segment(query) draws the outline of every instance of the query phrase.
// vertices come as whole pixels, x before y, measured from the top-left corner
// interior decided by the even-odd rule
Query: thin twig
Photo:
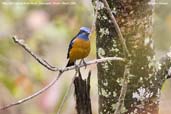
[[[118,24],[117,23],[115,18],[114,15],[113,15],[108,3],[106,0],[102,0],[104,4],[104,5],[106,8],[109,15],[111,19],[113,24],[114,24],[117,34],[118,32],[119,39],[123,48],[125,52],[124,52],[126,57],[130,57],[130,54],[125,42],[125,39],[124,39]]]
[[[9,108],[23,103],[30,100],[31,99],[32,99],[41,94],[45,91],[49,89],[49,88],[55,84],[62,74],[64,72],[59,72],[58,76],[47,85],[45,87],[31,95],[27,97],[17,101],[17,102],[12,103],[1,108],[0,107],[0,111],[5,110]]]
[[[74,66],[64,68],[60,68],[54,67],[51,65],[45,60],[39,57],[34,53],[33,53],[29,47],[22,41],[24,40],[20,40],[15,36],[16,37],[12,37],[15,43],[16,43],[29,53],[30,55],[42,65],[46,68],[52,71],[60,71],[64,72],[70,70],[72,70],[78,67],[80,68],[85,66],[85,64],[81,64]],[[121,61],[125,62],[125,59],[124,59],[120,57],[104,57],[106,58],[97,59],[87,62],[86,61],[86,65],[88,65],[100,63],[108,61]]]
[[[74,69],[76,70],[75,74],[72,80],[70,85],[69,86],[69,87],[66,92],[62,101],[62,103],[61,103],[57,112],[57,114],[60,114],[62,110],[63,106],[67,99],[71,90],[72,90],[72,85],[76,76],[77,76],[78,72],[80,72],[80,69],[78,68]],[[80,63],[78,64],[81,64],[81,60]]]
[[[97,59],[90,61],[86,62],[87,67],[89,65],[100,63],[102,63],[108,61],[118,61],[125,62],[127,61],[123,58],[119,57],[104,57],[106,58]],[[60,69],[60,71],[65,71],[72,70],[78,68],[84,67],[86,65],[82,63],[82,64],[69,67],[63,68],[65,69]]]
[[[65,69],[58,70],[60,71],[57,77],[53,80],[46,86],[37,92],[31,95],[16,102],[5,106],[1,108],[0,107],[0,111],[3,110],[5,110],[9,108],[23,103],[29,100],[30,100],[35,97],[41,94],[55,84],[58,79],[59,79],[63,72],[71,70],[78,68],[84,67],[85,65],[86,64],[81,64],[79,65],[74,66],[63,68]],[[104,62],[109,61],[123,61],[124,63],[124,59],[123,58],[115,57],[106,57],[108,58],[104,58],[90,61],[86,63],[87,66],[90,65]]]
[[[121,112],[122,107],[124,103],[124,100],[126,95],[128,83],[128,77],[130,73],[129,68],[130,70],[130,64],[129,63],[125,65],[124,77],[123,78],[122,86],[120,94],[116,108],[115,112],[113,113],[116,114],[120,114]]]
[[[12,37],[12,38],[14,41],[16,43],[26,50],[31,56],[35,59],[42,65],[48,69],[52,71],[58,71],[60,70],[56,67],[52,67],[52,65],[48,64],[45,60],[37,56],[36,57],[36,53],[35,55],[31,50],[24,42],[24,40],[20,40],[15,36]]]
[[[72,86],[75,78],[77,74],[77,70],[72,80],[70,85],[69,86],[69,87],[66,92],[62,101],[62,103],[61,103],[57,112],[57,114],[60,114],[62,110],[63,106],[67,99],[71,90],[72,90]]]

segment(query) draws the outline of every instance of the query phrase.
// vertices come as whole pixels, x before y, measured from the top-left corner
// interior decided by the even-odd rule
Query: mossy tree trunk
[[[157,75],[157,71],[155,65],[155,60],[153,47],[152,36],[152,6],[148,4],[149,0],[107,0],[108,3],[111,9],[114,14],[118,24],[119,24],[121,31],[126,41],[129,50],[132,56],[131,55],[132,64],[128,83],[128,87],[125,99],[123,108],[122,108],[121,112],[125,114],[158,114],[158,103],[160,92],[161,86],[166,77],[161,75]],[[122,85],[124,69],[124,63],[120,62],[112,62],[108,61],[110,62],[102,63],[97,65],[98,71],[99,110],[99,114],[111,114],[115,111],[119,96]],[[99,8],[96,22],[97,42],[97,58],[108,56],[113,56],[124,57],[123,50],[119,39],[114,27],[106,10],[104,6],[102,0],[98,4]]]

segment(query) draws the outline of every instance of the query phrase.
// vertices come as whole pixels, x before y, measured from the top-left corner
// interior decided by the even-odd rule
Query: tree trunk
[[[122,33],[126,41],[126,43],[131,54],[132,65],[128,82],[128,87],[126,95],[124,102],[124,106],[122,108],[121,113],[128,114],[158,114],[158,103],[161,86],[166,77],[161,75],[157,75],[157,71],[155,65],[155,61],[152,38],[152,6],[148,4],[149,0],[107,0],[108,3],[120,27]],[[102,63],[97,65],[98,71],[98,82],[99,104],[99,114],[110,114],[114,113],[119,96],[122,85],[124,69],[124,64],[120,62],[112,62],[108,61],[110,62]],[[108,56],[113,56],[124,57],[123,50],[120,41],[113,25],[106,10],[103,6],[104,6],[100,0],[98,14],[96,22],[97,42],[97,58]]]

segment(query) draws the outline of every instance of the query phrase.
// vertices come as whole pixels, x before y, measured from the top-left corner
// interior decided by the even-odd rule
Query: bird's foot
[[[84,59],[82,60],[86,70],[87,67],[87,64]]]

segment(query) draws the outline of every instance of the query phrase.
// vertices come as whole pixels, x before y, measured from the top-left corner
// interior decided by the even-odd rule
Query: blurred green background
[[[45,59],[50,63],[55,66],[64,67],[67,63],[67,55],[68,45],[70,41],[78,32],[80,27],[83,26],[91,27],[93,19],[93,8],[90,0],[76,0],[72,1],[68,0],[29,0],[25,1],[19,0],[5,0],[0,2],[0,85],[0,106],[13,102],[17,100],[25,97],[31,94],[40,89],[49,83],[57,74],[56,72],[52,72],[43,67],[32,58],[29,54],[16,44],[12,41],[11,37],[14,35],[21,39],[24,39],[25,41],[31,49],[33,51],[38,55]],[[4,111],[3,114],[55,114],[57,111],[65,93],[71,82],[74,74],[73,70],[63,74],[59,81],[51,88],[46,92],[32,100],[21,105],[12,108],[8,111]],[[93,111],[97,113],[97,94],[96,69],[95,65],[94,65],[85,70],[83,68],[83,74],[86,78],[89,68],[92,70],[92,76],[91,80],[92,88],[92,94]],[[73,89],[69,96],[62,110],[63,114],[75,114],[75,105]],[[86,59],[95,59],[95,37],[91,36],[91,45],[92,47],[90,56]],[[43,5],[38,3],[54,3],[59,3],[56,5]],[[19,4],[21,1],[23,4]],[[24,3],[31,3],[29,4],[24,4]],[[36,3],[38,4],[31,4]]]
[[[0,7],[0,106],[8,104],[32,94],[46,85],[57,75],[57,73],[49,71],[38,63],[26,52],[20,47],[12,41],[11,37],[15,35],[24,40],[34,52],[45,59],[54,66],[64,67],[67,62],[66,58],[68,45],[70,41],[79,30],[81,26],[91,27],[94,18],[93,9],[91,2],[91,0],[72,0],[74,1],[66,0],[18,0],[1,0]],[[74,72],[70,71],[65,73],[55,85],[46,92],[30,101],[15,107],[9,109],[1,114],[55,114],[58,110],[60,104],[65,93],[71,82]],[[154,39],[157,58],[160,58],[164,54],[170,50],[171,42],[171,0],[159,0],[155,2],[169,3],[165,5],[159,4],[155,4],[154,25]],[[87,68],[82,70],[84,76],[86,77],[89,69],[92,69],[91,88],[91,94],[93,114],[97,114],[98,99],[97,90],[96,65],[93,65]],[[170,80],[168,80],[165,85],[163,90],[161,106],[161,113],[169,114],[171,111],[169,107],[171,103]],[[75,105],[73,89],[64,105],[62,112],[64,114],[75,114]],[[94,59],[96,58],[95,53],[95,35],[91,35],[91,45],[92,47],[91,52],[87,60]],[[47,3],[50,2],[55,2],[59,5],[35,4],[30,3]],[[25,2],[31,4],[15,4],[18,2]]]

